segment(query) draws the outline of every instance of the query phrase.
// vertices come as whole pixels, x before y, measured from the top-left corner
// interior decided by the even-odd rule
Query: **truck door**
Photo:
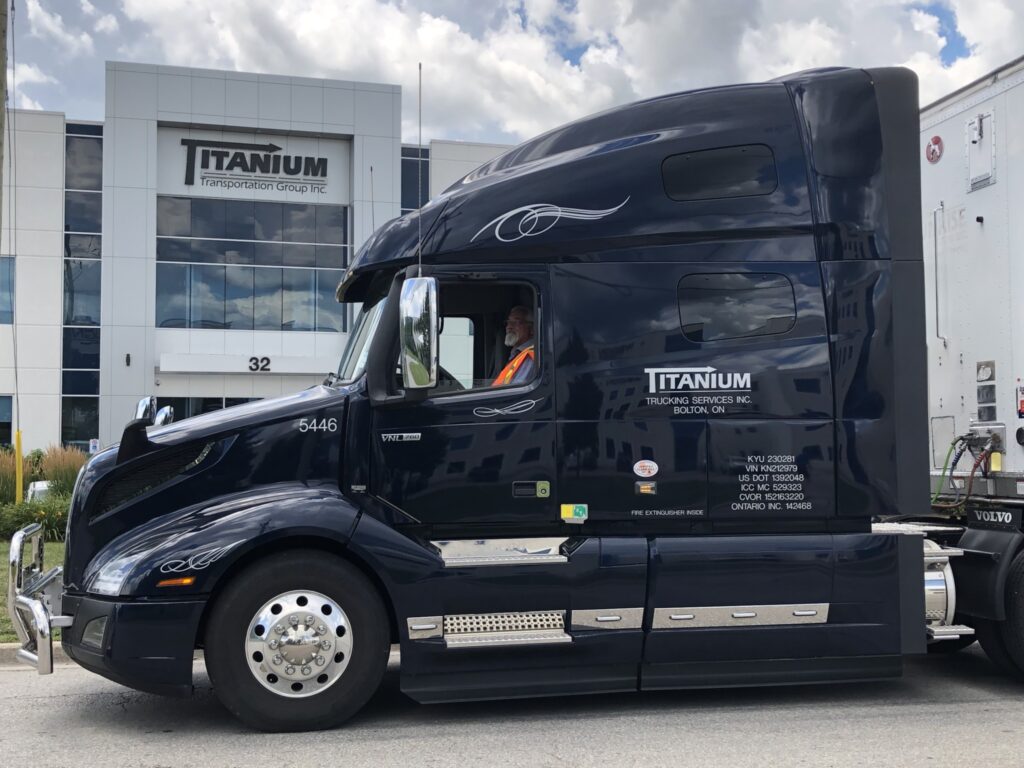
[[[542,533],[557,527],[558,515],[555,505],[554,416],[548,282],[546,270],[510,268],[499,272],[434,271],[439,281],[439,309],[443,324],[439,335],[440,383],[424,402],[374,410],[370,492],[408,517],[409,522],[428,526],[430,535],[462,538],[502,530],[508,535]],[[511,348],[505,344],[509,313],[517,306],[516,319],[532,325],[532,348],[505,384],[494,381],[510,361]]]

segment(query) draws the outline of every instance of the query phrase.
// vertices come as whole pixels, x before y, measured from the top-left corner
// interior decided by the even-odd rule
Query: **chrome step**
[[[537,631],[502,632],[470,633],[443,636],[447,648],[455,649],[473,647],[487,647],[529,645],[542,645],[566,643],[572,643],[572,637],[561,630],[543,630]]]
[[[954,639],[958,639],[963,636],[970,636],[975,634],[975,630],[971,627],[964,625],[937,625],[939,626],[928,625],[926,628],[928,639],[937,641]]]

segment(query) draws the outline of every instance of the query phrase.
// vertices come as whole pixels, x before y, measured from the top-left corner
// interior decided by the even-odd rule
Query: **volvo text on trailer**
[[[917,81],[907,69],[802,72],[776,81],[670,95],[599,114],[530,140],[474,172],[415,214],[385,224],[357,254],[337,292],[362,308],[336,375],[309,391],[172,423],[146,399],[118,444],[91,458],[78,479],[71,504],[64,569],[43,573],[40,531],[30,525],[12,541],[10,609],[23,643],[22,658],[49,673],[54,626],[68,655],[86,668],[137,689],[189,693],[194,649],[202,647],[213,687],[227,708],[258,729],[298,730],[334,726],[361,708],[380,683],[393,641],[401,646],[401,690],[420,702],[713,686],[856,680],[900,675],[903,655],[963,643],[984,620],[1015,675],[1024,667],[1021,532],[929,523],[925,307],[919,187]],[[534,350],[523,375],[504,375],[508,343]]]

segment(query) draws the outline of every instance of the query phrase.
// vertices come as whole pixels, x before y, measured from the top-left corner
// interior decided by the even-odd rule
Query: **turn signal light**
[[[189,576],[187,577],[183,577],[167,579],[162,580],[157,583],[156,587],[179,587],[192,585],[195,581],[195,576]]]

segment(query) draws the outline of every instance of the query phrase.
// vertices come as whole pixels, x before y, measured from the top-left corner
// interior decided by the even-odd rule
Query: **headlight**
[[[123,584],[138,562],[149,553],[148,549],[133,554],[112,559],[103,565],[89,577],[86,583],[86,590],[91,593],[112,596],[120,595]]]

